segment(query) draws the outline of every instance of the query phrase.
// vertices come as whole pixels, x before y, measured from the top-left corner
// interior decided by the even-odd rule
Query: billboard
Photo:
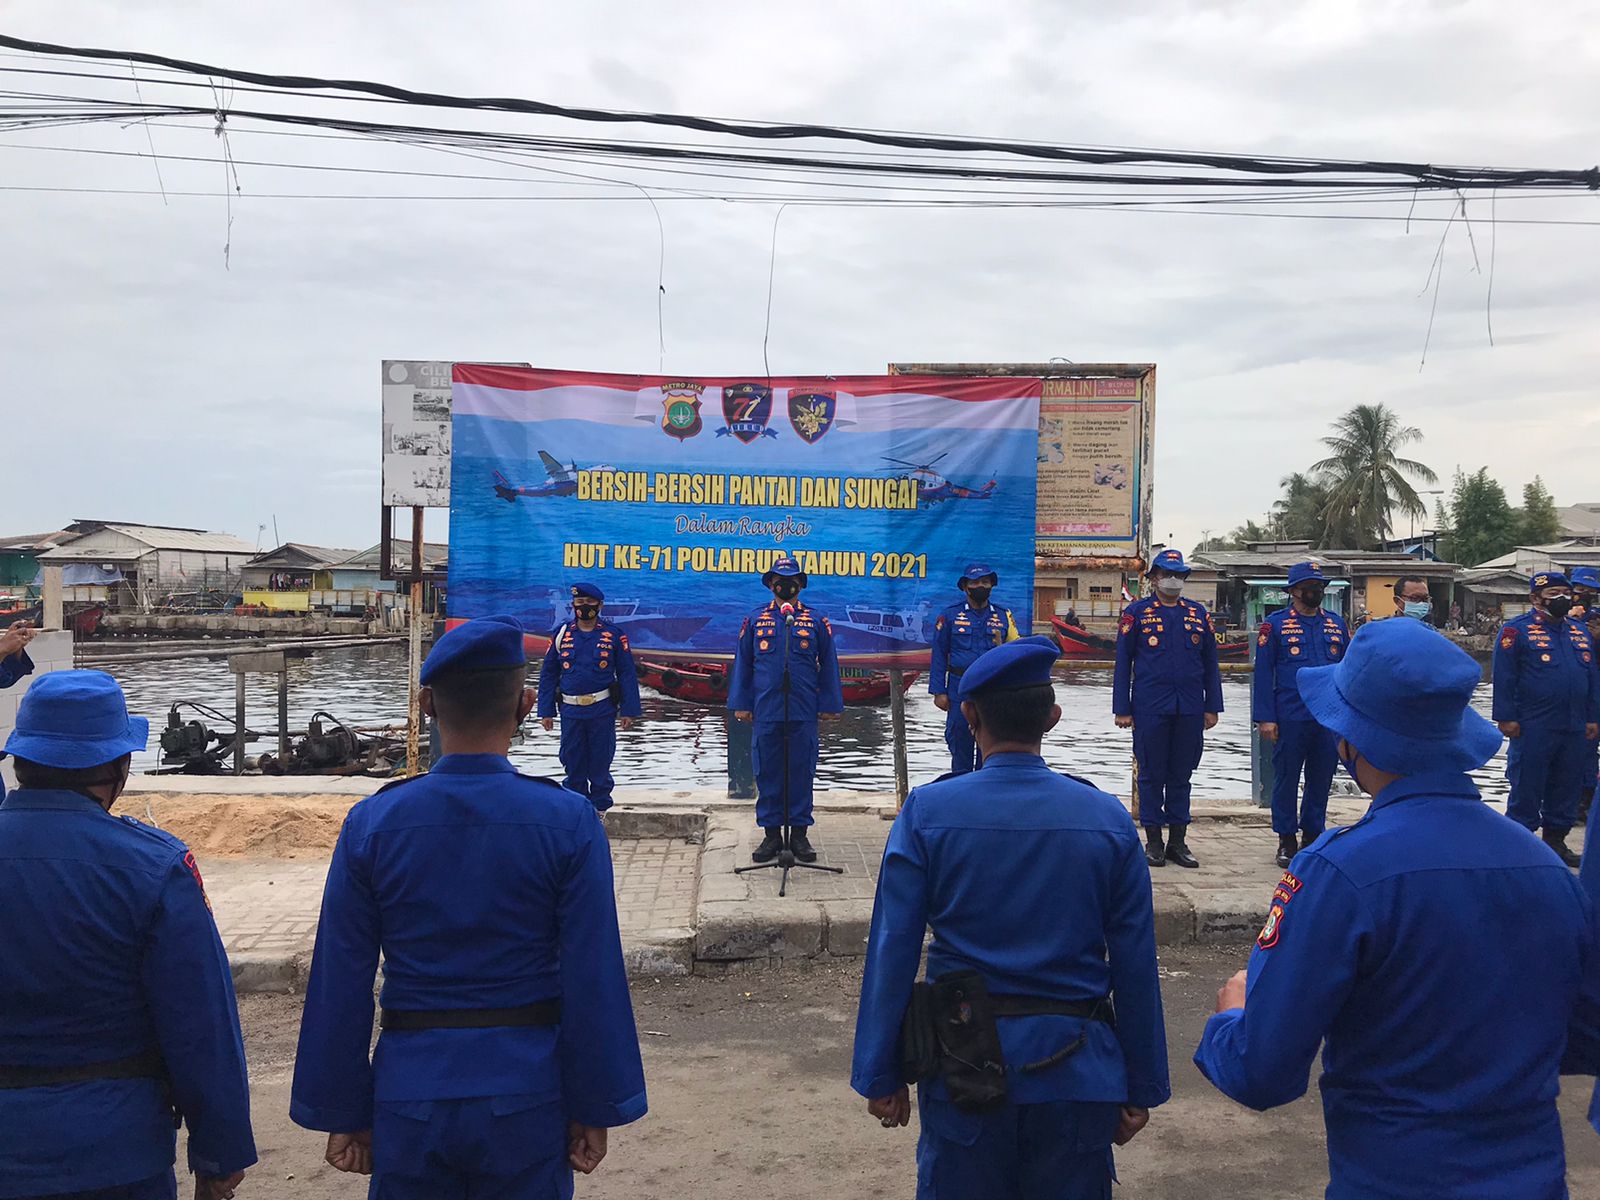
[[[509,612],[537,630],[551,630],[567,619],[571,581],[591,578],[606,592],[606,616],[627,631],[636,649],[669,657],[705,658],[730,655],[743,617],[769,598],[758,578],[779,555],[794,554],[810,578],[804,600],[830,618],[842,658],[860,663],[922,663],[938,612],[959,599],[954,582],[967,561],[987,560],[1000,574],[1002,594],[1028,596],[1033,584],[1040,380],[902,376],[693,378],[602,374],[457,364],[453,374],[450,593],[453,619]]]
[[[1153,394],[1153,374],[1133,378],[1047,378],[1042,381],[1038,454],[1038,553],[1043,558],[1140,558],[1149,536],[1142,526],[1146,511],[1148,422]]]
[[[382,503],[386,506],[411,507],[448,507],[450,494],[451,362],[435,360],[384,360],[382,390]]]

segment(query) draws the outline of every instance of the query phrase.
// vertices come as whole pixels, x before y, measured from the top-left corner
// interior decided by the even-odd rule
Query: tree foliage
[[[1551,543],[1560,539],[1562,532],[1562,524],[1552,497],[1538,475],[1524,487],[1523,502],[1519,515],[1518,539],[1522,545],[1539,545]]]
[[[1468,566],[1477,565],[1510,552],[1519,543],[1522,523],[1516,511],[1512,509],[1500,484],[1489,476],[1485,466],[1469,474],[1457,470],[1452,484],[1450,511],[1451,519],[1450,558]]]
[[[1330,456],[1310,465],[1306,474],[1326,481],[1328,489],[1322,545],[1336,527],[1353,538],[1353,548],[1377,548],[1388,537],[1395,516],[1426,518],[1428,511],[1407,476],[1431,483],[1438,477],[1426,464],[1399,456],[1403,448],[1423,438],[1417,427],[1403,426],[1394,412],[1382,403],[1354,406],[1335,422],[1330,436],[1321,439]]]

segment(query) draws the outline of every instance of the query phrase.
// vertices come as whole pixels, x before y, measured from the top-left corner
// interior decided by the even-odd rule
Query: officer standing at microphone
[[[571,587],[574,622],[562,625],[552,635],[539,678],[538,713],[545,731],[553,729],[559,705],[561,728],[559,758],[566,773],[565,786],[589,798],[597,811],[610,809],[615,781],[610,771],[615,755],[617,723],[626,731],[642,713],[635,665],[626,634],[600,616],[604,598],[598,586],[582,581]]]
[[[1133,729],[1133,748],[1137,763],[1141,822],[1146,832],[1148,865],[1159,867],[1170,861],[1188,869],[1200,865],[1186,846],[1186,830],[1190,820],[1191,777],[1203,754],[1205,732],[1214,726],[1223,707],[1215,632],[1205,606],[1181,596],[1189,570],[1180,552],[1168,549],[1156,554],[1149,572],[1156,594],[1134,601],[1124,612],[1117,637],[1113,704],[1116,726]],[[1168,840],[1163,846],[1162,826],[1168,829]]]
[[[737,719],[753,721],[753,755],[758,794],[755,817],[766,835],[751,857],[757,864],[774,860],[783,847],[786,791],[790,847],[799,862],[815,862],[817,855],[807,836],[813,821],[813,786],[819,751],[818,718],[835,719],[843,710],[842,686],[831,626],[826,617],[798,600],[808,580],[794,557],[784,554],[762,575],[762,583],[773,592],[774,599],[745,618],[741,627],[731,674],[728,704]]]
[[[936,706],[946,713],[945,740],[951,754],[951,775],[969,773],[981,766],[981,755],[958,702],[952,704],[950,692],[958,688],[963,673],[987,650],[1020,637],[1012,611],[989,601],[992,591],[998,584],[998,575],[986,563],[969,563],[956,585],[965,595],[965,602],[948,608],[937,618],[931,648],[929,684]]]
[[[1310,716],[1295,683],[1301,668],[1339,663],[1350,640],[1342,618],[1321,608],[1327,580],[1315,562],[1301,562],[1291,567],[1286,582],[1292,604],[1269,615],[1259,629],[1252,685],[1253,717],[1263,741],[1273,745],[1272,827],[1279,837],[1276,865],[1287,868],[1297,852],[1310,846],[1325,829],[1330,788],[1337,765],[1336,736]],[[1303,801],[1299,796],[1302,770],[1304,777]]]

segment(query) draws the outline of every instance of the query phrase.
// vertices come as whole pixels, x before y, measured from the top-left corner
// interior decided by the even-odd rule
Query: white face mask
[[[1184,581],[1181,577],[1173,576],[1165,576],[1156,583],[1156,590],[1162,595],[1168,597],[1175,597],[1180,596],[1184,588]]]

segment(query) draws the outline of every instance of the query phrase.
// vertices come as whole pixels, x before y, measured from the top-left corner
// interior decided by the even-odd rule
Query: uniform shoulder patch
[[[1267,646],[1271,640],[1273,627],[1271,623],[1267,621],[1263,621],[1258,632],[1258,646]]]
[[[935,627],[936,630],[941,630],[944,628],[946,621],[946,617],[942,614],[936,618]]]
[[[1126,635],[1132,632],[1136,621],[1132,615],[1125,613],[1119,625],[1119,635]]]
[[[748,630],[750,625],[750,621],[749,617],[745,617],[741,624],[739,636],[743,637]]]
[[[184,866],[193,878],[208,912],[213,910],[205,890],[202,876],[194,855],[192,851],[186,851],[182,861]]]
[[[1274,890],[1273,901],[1265,922],[1257,938],[1257,945],[1266,951],[1277,945],[1281,936],[1281,923],[1287,907],[1302,888],[1303,882],[1290,871],[1286,870]]]
[[[832,632],[831,621],[825,616],[821,616],[821,622],[825,629],[831,634]]]
[[[1499,645],[1504,649],[1510,649],[1515,646],[1517,639],[1517,632],[1514,626],[1507,625],[1502,629],[1499,640]]]
[[[629,643],[627,635],[624,633],[619,633],[620,646],[623,651],[629,651]]]

